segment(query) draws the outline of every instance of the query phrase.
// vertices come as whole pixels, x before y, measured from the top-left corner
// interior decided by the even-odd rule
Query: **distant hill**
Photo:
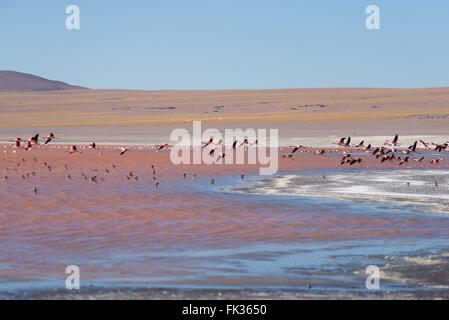
[[[35,75],[5,70],[0,70],[0,92],[16,92],[39,91],[66,90],[83,89],[88,89],[80,86],[75,86],[59,81],[49,80]]]

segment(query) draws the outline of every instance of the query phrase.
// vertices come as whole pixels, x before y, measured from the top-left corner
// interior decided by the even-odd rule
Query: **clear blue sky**
[[[256,0],[155,1],[57,0],[7,0],[0,3],[0,70],[14,70],[94,88],[149,89],[243,89],[337,87],[416,87],[449,86],[449,0],[416,1],[412,0],[290,0]],[[381,31],[370,31],[365,28],[365,8],[372,3],[380,7]],[[71,4],[79,5],[81,13],[81,30],[67,30],[65,26],[65,7]]]

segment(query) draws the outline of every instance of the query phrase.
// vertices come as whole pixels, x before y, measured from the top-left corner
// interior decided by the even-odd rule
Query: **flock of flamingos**
[[[351,144],[351,137],[343,137],[338,141],[333,143],[333,144],[350,149],[354,149],[357,151],[363,151],[372,155],[379,159],[381,163],[388,161],[392,162],[395,161],[399,165],[406,163],[411,159],[417,162],[421,162],[426,158],[423,156],[416,158],[411,158],[411,155],[416,155],[419,153],[417,152],[418,140],[404,150],[399,150],[398,146],[401,146],[398,142],[399,136],[396,134],[392,140],[386,140],[382,146],[373,146],[370,144],[366,145],[364,140],[357,144]],[[432,150],[436,152],[449,152],[449,141],[439,144],[432,142],[426,142],[421,140],[419,141],[425,150]],[[363,162],[360,157],[353,157],[351,154],[344,151],[340,163],[342,165],[347,164],[352,165]],[[295,145],[290,153],[281,155],[284,158],[288,158],[293,159],[293,154],[299,150],[302,150],[299,152],[310,152],[300,145]],[[429,159],[431,164],[437,164],[445,160],[441,157]],[[314,152],[316,154],[325,154],[326,152],[323,148]],[[333,150],[333,152],[341,152],[341,150]]]
[[[426,151],[423,153],[431,157],[427,159],[433,166],[445,161],[442,157],[434,157],[437,152],[442,153],[449,152],[449,141],[440,144],[432,142],[419,141],[422,148],[418,149],[418,140],[406,148],[399,148],[399,136],[396,134],[392,140],[386,140],[382,146],[365,145],[364,140],[355,145],[351,143],[351,137],[343,138],[333,144],[339,146],[339,148],[319,149],[296,145],[287,148],[291,150],[286,154],[282,154],[281,158],[294,160],[293,154],[298,153],[310,153],[318,155],[323,155],[327,153],[343,154],[339,165],[347,164],[351,166],[362,162],[362,158],[351,155],[351,153],[359,155],[363,152],[375,157],[382,163],[388,162],[396,164],[400,166],[406,163],[410,160],[418,162],[423,162],[425,157],[418,152]],[[16,153],[18,149],[22,149],[22,143],[26,144],[23,149],[27,151],[33,150],[34,146],[41,147],[38,133],[26,141],[19,138],[14,139],[15,144],[12,148],[12,153]],[[157,151],[172,148],[168,143],[159,145],[143,147],[141,146],[117,147],[121,157],[131,149],[148,149]],[[78,148],[75,144],[70,146],[64,145],[55,145],[49,148],[66,149],[70,147],[69,154],[78,153],[83,153],[78,149],[102,149],[94,142],[89,145],[83,145]],[[215,146],[220,145],[223,147],[220,140],[215,144],[212,137],[201,146],[204,151],[206,148],[210,156],[214,156]],[[232,149],[243,148],[255,145],[258,146],[257,140],[250,143],[246,136],[240,143],[236,140],[228,149]],[[52,140],[57,139],[53,133],[49,133],[42,145],[48,145]],[[89,177],[83,173],[84,178],[98,184],[98,179],[105,180],[96,176]],[[156,170],[152,164],[153,174],[153,178],[156,188],[159,184],[156,175]],[[137,176],[130,172],[126,179],[139,181]],[[217,162],[225,157],[225,152],[218,155]],[[21,176],[24,179],[30,176],[30,172]],[[48,163],[44,162],[50,172],[52,168]],[[4,153],[8,153],[7,147],[9,146],[5,145]],[[38,193],[37,188],[34,188],[34,194]],[[214,184],[215,179],[211,179],[211,184]],[[4,176],[4,180],[8,180],[8,176]],[[196,179],[196,174],[191,178]],[[103,153],[99,151],[99,157]],[[66,178],[71,179],[70,174]],[[240,176],[244,180],[244,174]],[[116,165],[112,164],[114,170]],[[68,169],[67,164],[64,169]],[[36,156],[33,160],[37,161]],[[109,173],[108,168],[105,172]],[[35,172],[31,173],[34,177]]]
[[[366,145],[364,140],[357,144],[351,144],[351,137],[342,137],[339,141],[332,143],[338,146],[359,151],[370,153],[383,163],[386,161],[397,161],[398,165],[402,165],[412,158],[408,155],[418,154],[417,149],[418,141],[404,150],[399,150],[397,147],[401,145],[398,143],[399,137],[397,133],[392,140],[386,140],[382,146],[373,146],[370,144]],[[440,144],[432,142],[427,142],[419,140],[420,143],[425,150],[432,150],[436,152],[449,152],[449,141]],[[316,151],[310,151],[308,148],[301,145],[294,145],[289,153],[280,156],[283,158],[293,159],[293,155],[297,152],[311,152],[320,155],[327,153],[324,149],[320,149]],[[346,164],[353,165],[362,161],[361,157],[354,157],[350,154],[344,151],[340,164],[342,165]],[[30,151],[33,145],[39,145],[39,134],[36,134],[26,141],[25,150]],[[164,149],[169,149],[171,146],[167,143],[151,147],[158,151]],[[247,146],[257,144],[257,140],[253,143],[249,143],[247,138],[245,137],[239,146]],[[45,140],[44,145],[46,145],[56,138],[54,134],[50,133]],[[20,138],[15,138],[15,147],[20,148],[25,141]],[[444,160],[442,157],[429,159],[431,164],[437,164]],[[76,145],[71,145],[69,153],[80,152]],[[120,147],[120,155],[124,155],[130,148]],[[202,146],[205,148],[213,144],[213,137]],[[421,162],[425,159],[424,155],[420,157],[411,159],[417,162]],[[239,141],[235,140],[231,148],[236,149]],[[94,141],[88,148],[95,149],[96,145]],[[211,149],[209,153],[210,155],[214,154],[215,149]],[[223,158],[226,154],[222,153],[218,159]],[[341,150],[332,150],[335,152],[341,152]],[[397,154],[403,154],[403,157]],[[327,152],[332,152],[329,149]]]

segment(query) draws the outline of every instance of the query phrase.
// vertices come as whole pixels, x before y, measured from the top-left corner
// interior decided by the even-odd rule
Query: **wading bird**
[[[36,135],[30,138],[29,142],[36,144],[38,144],[38,142],[39,134],[36,134]]]
[[[217,163],[226,156],[225,155],[223,152],[222,154],[218,156],[216,161]]]
[[[351,137],[348,137],[345,144],[343,145],[349,147],[350,145]]]
[[[408,162],[409,157],[406,157],[400,161],[398,165],[403,165],[403,164]]]
[[[418,159],[412,159],[417,162],[423,162],[421,161],[425,158],[423,157],[422,157]]]
[[[45,143],[44,142],[45,146],[47,144],[55,138],[54,134],[52,133],[50,133],[47,137]]]
[[[20,148],[22,140],[22,139],[18,137],[17,139],[16,137],[15,143],[15,147]]]
[[[72,153],[79,152],[78,150],[77,152],[77,147],[74,145],[72,145],[71,150],[67,153],[71,154]]]
[[[440,152],[444,150],[448,147],[448,144],[446,143],[441,144],[437,144],[431,143],[436,146],[435,148],[435,152],[436,151]]]
[[[443,158],[435,158],[437,159],[433,159],[429,162],[432,164],[437,164],[441,161],[445,161],[444,160]]]
[[[348,164],[352,165],[356,163],[361,163],[362,159],[361,161],[361,158],[355,158]]]
[[[384,145],[394,146],[398,146],[399,144],[397,143],[398,139],[398,134],[396,134],[392,141],[386,140],[384,143]]]
[[[403,154],[408,154],[416,152],[417,142],[416,140],[413,145],[408,147],[407,150],[402,151]]]
[[[431,148],[427,145],[431,144],[429,142],[425,142],[422,140],[420,140],[421,144],[423,145],[425,149],[430,150]]]
[[[204,148],[211,144],[213,142],[213,138],[212,137],[208,140],[210,141],[207,141],[203,147]]]
[[[294,149],[291,151],[291,155],[292,154],[299,150],[299,148],[303,148],[302,147],[301,145],[295,145]]]
[[[283,158],[290,159],[294,160],[292,156],[292,154],[283,154],[281,157]]]
[[[345,144],[345,139],[347,138],[343,137],[337,142],[332,143],[340,146],[344,146]]]
[[[130,150],[124,147],[122,147],[120,148],[121,152],[120,155],[122,155],[126,153],[126,152]]]

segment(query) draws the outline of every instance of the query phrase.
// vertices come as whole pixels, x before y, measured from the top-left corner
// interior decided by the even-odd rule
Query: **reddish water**
[[[333,246],[350,242],[413,240],[418,242],[422,239],[443,239],[448,237],[449,220],[439,216],[400,213],[392,215],[386,210],[372,210],[367,206],[335,201],[226,193],[219,189],[226,184],[239,182],[238,172],[250,173],[254,170],[245,166],[231,169],[175,167],[168,165],[165,156],[151,152],[130,153],[125,157],[120,157],[116,151],[106,150],[99,157],[98,152],[85,150],[82,154],[70,155],[59,150],[45,152],[4,154],[0,162],[2,177],[8,176],[7,180],[0,180],[2,205],[0,212],[0,278],[7,289],[11,284],[27,286],[33,284],[64,286],[66,265],[77,264],[82,271],[82,278],[100,283],[199,284],[252,284],[241,279],[262,277],[261,284],[282,284],[291,275],[284,273],[287,267],[301,263],[302,259],[283,261],[283,257],[314,245]],[[151,164],[155,165],[158,188],[154,185]],[[192,179],[193,172],[199,172],[198,179]],[[215,185],[210,185],[211,176],[216,179]],[[187,179],[182,178],[182,172],[187,172]],[[97,184],[90,179],[97,175]],[[132,177],[127,178],[132,170]]]

